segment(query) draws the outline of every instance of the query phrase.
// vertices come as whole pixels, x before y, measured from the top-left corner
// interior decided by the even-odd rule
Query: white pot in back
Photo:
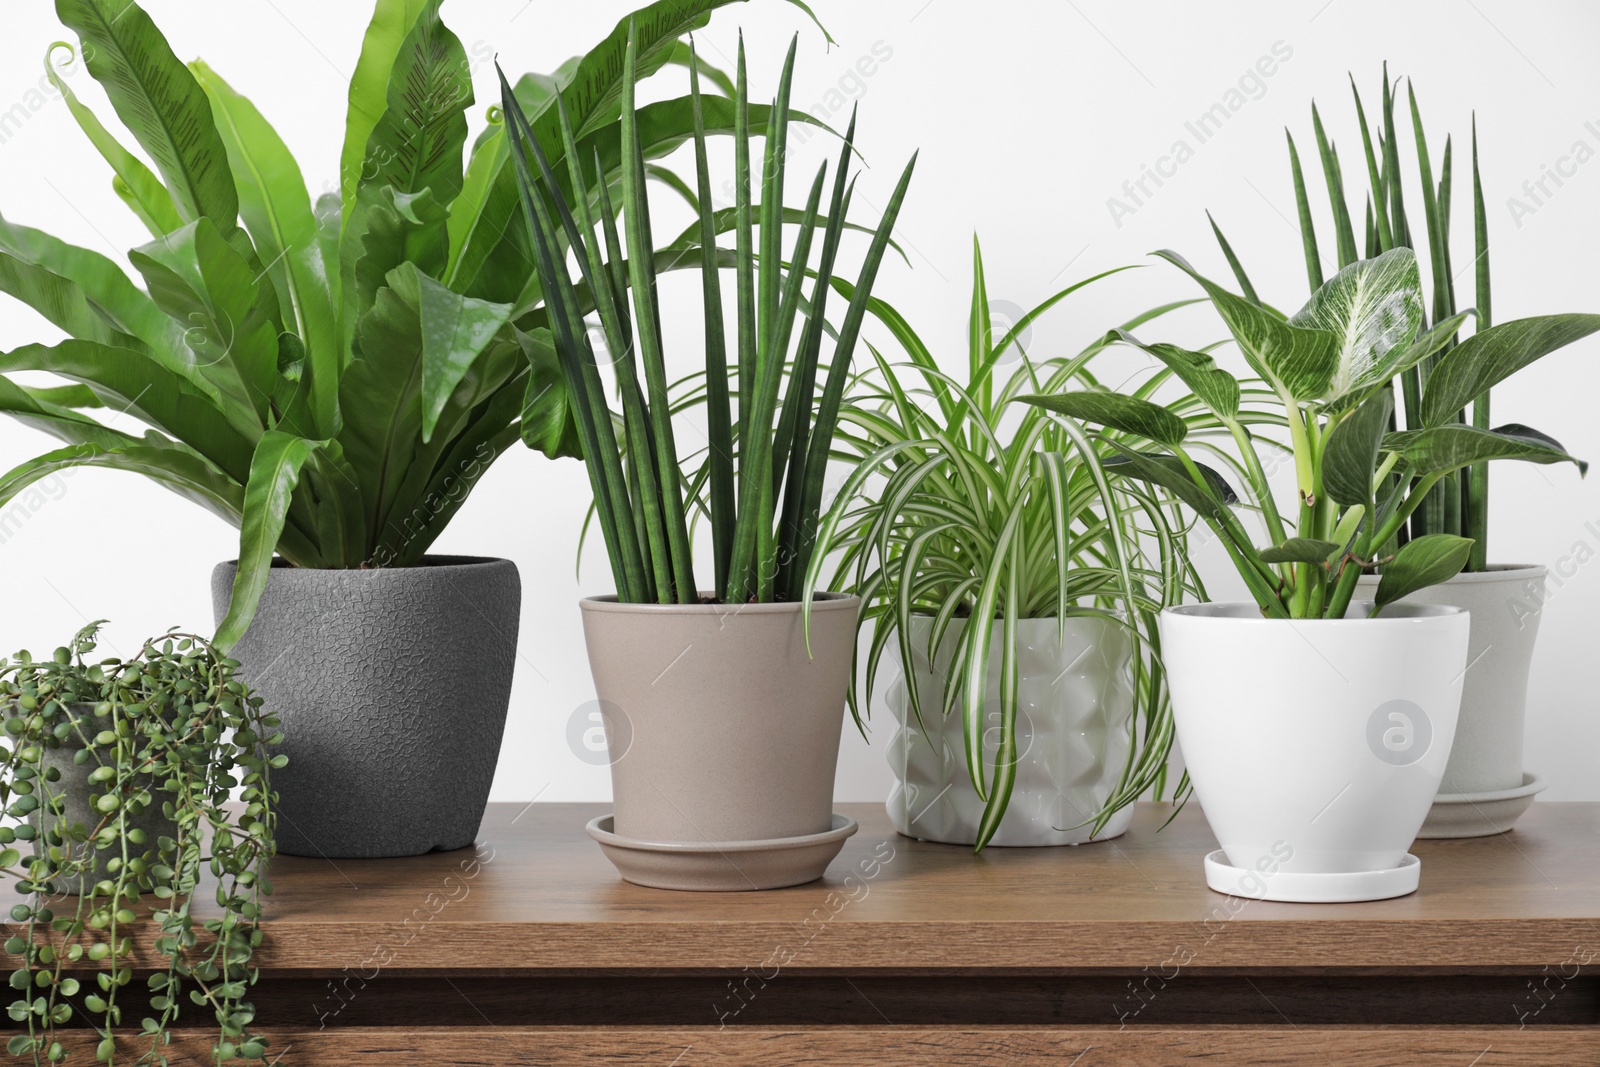
[[[1449,581],[1411,594],[1405,602],[1457,606],[1469,612],[1472,623],[1459,726],[1437,799],[1420,837],[1482,836],[1505,831],[1527,807],[1544,782],[1525,771],[1523,760],[1527,689],[1545,595],[1546,568],[1542,566],[1496,566],[1482,572],[1460,574]],[[1377,576],[1363,576],[1357,595],[1370,595],[1376,588]]]
[[[1406,855],[1439,786],[1456,728],[1467,653],[1469,617],[1457,608],[1408,604],[1392,605],[1377,619],[1365,618],[1371,604],[1355,603],[1343,620],[1269,620],[1251,603],[1190,605],[1163,611],[1161,628],[1178,738],[1197,798],[1232,868],[1267,872],[1265,896],[1280,899],[1336,899],[1332,897],[1282,896],[1271,885],[1298,881],[1301,875],[1354,875],[1401,870]],[[1337,899],[1363,899],[1360,890]]]
[[[991,846],[1069,845],[1117,837],[1126,831],[1133,812],[1131,805],[1114,814],[1097,836],[1086,823],[1098,813],[1117,782],[1128,752],[1135,708],[1131,665],[1135,641],[1121,626],[1105,618],[1082,616],[1067,618],[1064,642],[1057,618],[1018,620],[1017,774],[1010,801]],[[972,784],[966,759],[960,710],[943,716],[944,682],[954,653],[960,622],[951,625],[936,656],[937,673],[925,658],[932,618],[918,617],[911,622],[922,722],[910,708],[903,678],[894,683],[888,700],[898,726],[887,753],[897,781],[886,808],[899,832],[924,840],[973,845],[985,806]],[[999,740],[1002,623],[994,624],[985,701],[986,755],[991,759]]]

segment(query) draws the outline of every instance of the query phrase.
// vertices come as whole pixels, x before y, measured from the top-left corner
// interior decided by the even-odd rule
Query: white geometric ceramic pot
[[[1099,812],[1119,779],[1129,748],[1134,709],[1131,663],[1134,641],[1124,629],[1103,617],[1069,617],[1063,642],[1057,618],[1018,620],[1017,774],[1008,807],[990,844],[996,846],[1068,845],[1114,838],[1126,831],[1134,809],[1125,806],[1094,838],[1086,822]],[[888,700],[898,726],[887,753],[897,781],[886,808],[898,832],[917,839],[973,845],[985,806],[971,783],[961,714],[942,715],[944,684],[956,647],[957,629],[949,629],[937,654],[937,674],[925,658],[932,618],[914,617],[910,631],[917,662],[913,665],[922,712],[921,723],[910,707],[903,680],[894,683]],[[992,759],[999,742],[1002,623],[994,626],[985,702],[987,758]]]
[[[1261,895],[1277,899],[1367,899],[1415,889],[1417,861],[1406,854],[1431,805],[1449,756],[1458,718],[1469,636],[1469,617],[1458,608],[1415,604],[1392,604],[1378,619],[1365,618],[1371,604],[1355,603],[1343,620],[1274,620],[1264,618],[1253,602],[1169,607],[1159,619],[1178,738],[1198,800],[1230,866],[1238,871],[1272,872]],[[1280,896],[1269,883],[1280,876],[1350,876],[1335,896]],[[1368,874],[1398,877],[1373,888],[1360,881]]]
[[[1494,566],[1482,572],[1466,573],[1408,596],[1405,602],[1457,606],[1471,614],[1471,632],[1459,723],[1438,796],[1419,837],[1484,836],[1504,831],[1524,811],[1544,782],[1525,772],[1523,760],[1527,689],[1544,600],[1545,566]],[[1379,577],[1363,576],[1357,595],[1372,595]]]

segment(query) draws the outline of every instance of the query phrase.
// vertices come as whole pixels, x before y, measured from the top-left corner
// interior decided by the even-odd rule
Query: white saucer
[[[1317,873],[1279,871],[1268,877],[1253,869],[1238,868],[1228,864],[1225,851],[1219,849],[1205,856],[1206,884],[1215,891],[1244,898],[1287,902],[1334,903],[1383,900],[1410,894],[1418,889],[1421,863],[1415,855],[1407,854],[1399,866],[1388,870],[1359,872]]]
[[[1423,839],[1469,838],[1495,835],[1508,831],[1533,802],[1535,795],[1545,789],[1547,784],[1542,777],[1531,772],[1524,772],[1522,785],[1515,788],[1491,792],[1437,795],[1418,836]]]
[[[851,818],[834,813],[829,830],[815,834],[780,839],[712,842],[648,842],[615,834],[613,815],[599,816],[585,827],[626,881],[652,888],[697,891],[745,891],[773,889],[802,884],[821,878],[830,862],[840,852],[846,839],[857,832],[858,824]]]

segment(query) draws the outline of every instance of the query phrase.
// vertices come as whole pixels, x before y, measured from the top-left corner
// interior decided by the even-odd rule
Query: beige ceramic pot
[[[820,834],[831,830],[834,781],[860,601],[851,595],[817,594],[811,613],[809,655],[800,603],[660,605],[618,603],[614,596],[581,601],[585,638],[606,731],[612,771],[615,835],[643,842],[750,842]]]

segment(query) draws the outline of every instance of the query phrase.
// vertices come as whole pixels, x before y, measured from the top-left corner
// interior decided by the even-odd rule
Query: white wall
[[[973,230],[984,238],[992,299],[1028,307],[1067,282],[1170,246],[1225,277],[1202,211],[1212,209],[1270,301],[1296,307],[1306,292],[1282,131],[1287,123],[1310,152],[1309,99],[1317,97],[1350,172],[1360,158],[1345,71],[1374,107],[1381,61],[1416,78],[1429,129],[1456,133],[1458,241],[1469,240],[1465,148],[1471,108],[1477,110],[1494,241],[1497,318],[1599,307],[1600,163],[1585,162],[1536,203],[1521,190],[1583,144],[1585,161],[1600,148],[1599,6],[1577,2],[1316,0],[1217,4],[934,0],[814,1],[838,43],[831,51],[795,8],[770,0],[722,11],[700,38],[707,57],[729,64],[742,24],[759,93],[770,92],[788,35],[802,31],[795,102],[843,123],[850,100],[862,102],[861,143],[872,165],[856,202],[869,215],[882,204],[906,155],[923,151],[899,233],[912,263],[887,266],[878,291],[901,307],[954,368],[963,357]],[[0,648],[52,648],[87,618],[108,617],[117,647],[168,626],[209,627],[208,570],[235,550],[231,528],[130,475],[86,471],[50,485],[48,498],[14,504],[0,551]],[[566,739],[570,715],[593,697],[577,622],[576,598],[606,589],[602,552],[578,580],[571,565],[588,487],[579,464],[551,463],[518,448],[492,471],[437,547],[443,551],[509,556],[521,566],[525,588],[522,651],[495,799],[604,799],[608,775],[573,756]],[[1497,561],[1549,563],[1561,577],[1546,614],[1531,696],[1527,764],[1550,778],[1549,799],[1600,799],[1600,723],[1591,671],[1600,593],[1600,485],[1565,469],[1504,465],[1496,469],[1491,553]],[[146,0],[181,58],[203,57],[274,119],[317,188],[336,176],[346,91],[366,17],[365,4],[280,0],[222,5],[191,0]],[[113,255],[143,241],[142,231],[112,195],[109,174],[58,101],[36,94],[47,44],[66,35],[44,3],[10,4],[0,45],[0,113],[19,103],[27,117],[0,142],[0,212]],[[575,4],[541,0],[455,0],[445,14],[462,41],[497,48],[508,72],[548,68],[596,41],[630,8],[627,0]],[[1600,379],[1600,340],[1589,338],[1497,391],[1497,418],[1528,422],[1560,437],[1574,453],[1600,459],[1600,430],[1586,401]],[[1171,269],[1152,266],[1064,307],[1034,331],[1036,353],[1080,345],[1122,315],[1190,291]],[[874,749],[848,731],[838,787],[842,800],[881,799],[887,792],[882,712]],[[55,336],[31,311],[0,300],[0,349]],[[48,439],[0,419],[0,470],[47,448]],[[1184,140],[1194,154],[1136,203],[1123,189]],[[1219,102],[1239,105],[1219,132],[1202,143],[1184,125]],[[695,312],[667,326],[680,358],[694,359]],[[492,66],[478,64],[475,130],[494,95]],[[832,147],[818,137],[796,152],[807,172]],[[103,95],[81,73],[72,84],[109,121]],[[1219,557],[1205,556],[1216,592],[1234,589]],[[1215,336],[1216,324],[1194,317],[1187,341]],[[1270,78],[1240,80],[1276,49]],[[1516,195],[1531,209],[1514,218],[1506,198]],[[1114,219],[1109,197],[1135,209]]]

